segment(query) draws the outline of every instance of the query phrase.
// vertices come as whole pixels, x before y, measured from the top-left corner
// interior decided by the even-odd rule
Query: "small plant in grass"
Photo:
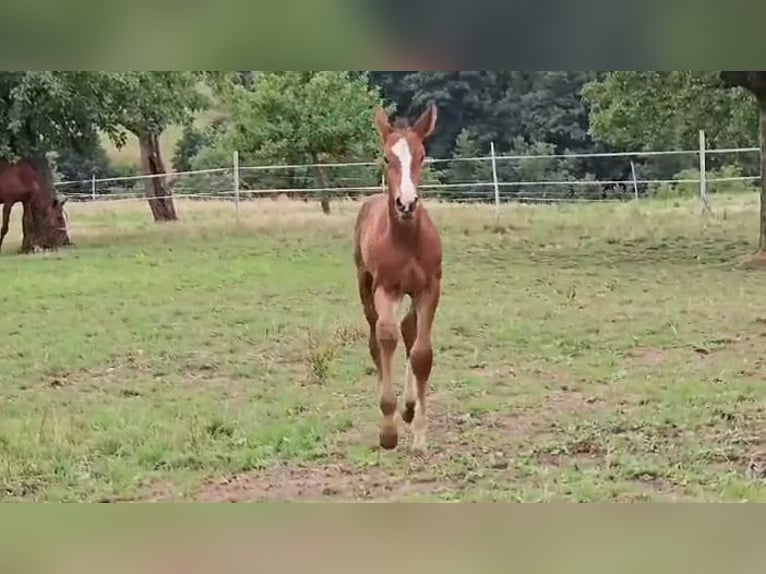
[[[308,345],[307,362],[310,382],[322,384],[327,381],[331,364],[342,348],[360,339],[363,335],[361,331],[353,327],[343,325],[335,328],[331,335],[324,341],[318,340],[312,331],[308,331]]]
[[[307,360],[309,372],[309,378],[311,382],[320,384],[326,382],[330,366],[334,353],[334,348],[329,345],[323,345],[318,341],[310,330],[307,335],[308,339],[308,353]]]

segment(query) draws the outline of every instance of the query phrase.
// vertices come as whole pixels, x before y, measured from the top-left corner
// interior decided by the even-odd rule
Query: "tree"
[[[109,158],[97,134],[94,132],[83,138],[79,145],[68,145],[55,151],[55,171],[64,181],[83,181],[89,179],[93,176],[100,178],[113,176]]]
[[[194,118],[194,113],[206,107],[210,103],[198,88],[200,81],[204,79],[204,73],[188,72],[120,72],[106,74],[110,82],[110,92],[115,108],[116,123],[133,133],[138,140],[140,149],[140,162],[143,173],[151,177],[146,180],[145,187],[148,200],[155,222],[177,220],[175,208],[166,178],[157,176],[166,172],[159,145],[159,137],[170,124],[190,125]]]
[[[50,152],[65,150],[80,153],[92,146],[99,132],[106,133],[117,146],[125,145],[126,129],[135,132],[141,144],[143,163],[148,173],[164,172],[156,138],[169,123],[186,121],[203,102],[202,95],[193,90],[199,74],[172,72],[136,72],[116,73],[94,72],[0,72],[0,121],[5,129],[0,132],[0,159],[10,162],[25,160],[33,166],[43,182],[47,199],[52,203],[55,196],[52,171],[48,158]],[[50,234],[43,227],[46,218],[36,216],[25,227],[25,247],[29,249],[42,243]],[[149,201],[157,219],[174,218],[172,202]],[[152,195],[167,195],[163,182],[158,178],[151,183]]]
[[[641,150],[676,149],[695,149],[698,141],[698,130],[705,129],[709,143],[715,146],[734,146],[753,142],[756,135],[753,121],[757,110],[744,91],[722,89],[717,72],[674,71],[670,72],[639,72],[617,71],[606,74],[602,79],[593,81],[583,87],[582,96],[590,108],[590,132],[596,138],[624,148]]]
[[[634,151],[657,150],[697,150],[699,129],[705,130],[708,147],[736,147],[753,145],[756,135],[754,124],[756,108],[743,90],[723,90],[717,72],[676,71],[668,72],[640,72],[616,71],[607,73],[584,86],[582,95],[590,110],[590,133],[596,141]],[[636,167],[643,178],[659,180],[690,178],[698,171],[698,154],[692,153],[635,158]],[[749,171],[755,167],[755,161],[744,154],[733,159],[727,155],[709,155],[707,166],[711,171]],[[656,184],[650,187],[654,192],[672,187],[675,193],[682,191],[682,185]]]
[[[48,152],[66,148],[76,150],[81,146],[86,146],[93,141],[96,129],[101,128],[117,141],[121,140],[109,102],[110,95],[103,77],[98,74],[87,72],[0,72],[0,124],[4,129],[0,131],[0,159],[11,163],[24,160],[33,166],[44,185],[44,196],[51,205],[56,196],[53,184],[53,177],[48,158]],[[25,220],[23,249],[28,250],[42,245],[50,230],[44,228],[47,219],[37,212],[30,221]]]
[[[551,197],[558,198],[571,196],[572,192],[559,184],[547,185],[540,182],[551,181],[559,182],[572,180],[573,163],[571,159],[551,157],[556,151],[556,145],[542,141],[527,142],[521,137],[516,137],[509,150],[509,155],[520,157],[498,162],[498,168],[499,176],[503,181],[519,183],[524,182],[538,182],[538,185],[513,186],[513,195],[530,200],[544,199]]]
[[[379,85],[385,99],[394,102],[399,109],[410,112],[420,108],[427,100],[433,100],[439,108],[440,120],[436,131],[427,144],[430,156],[448,157],[455,152],[455,145],[462,130],[469,129],[480,149],[488,149],[491,141],[499,149],[509,150],[520,138],[531,144],[544,142],[553,146],[554,153],[600,151],[608,151],[609,146],[593,141],[588,131],[588,110],[579,93],[587,82],[599,78],[602,73],[592,72],[457,71],[453,72],[372,72],[369,79]],[[620,172],[615,172],[613,163],[594,158],[584,158],[577,161],[575,175],[580,178],[585,177],[591,172],[609,180],[620,176]]]
[[[238,150],[242,162],[290,165],[315,164],[311,171],[298,168],[284,169],[279,173],[263,171],[242,180],[253,186],[271,179],[272,185],[284,180],[287,185],[313,179],[311,172],[315,173],[322,188],[326,190],[341,182],[346,186],[351,182],[367,186],[379,184],[379,168],[364,168],[354,167],[331,173],[320,164],[331,162],[367,161],[378,153],[378,140],[372,125],[373,109],[381,101],[377,90],[370,87],[365,74],[329,71],[325,72],[258,72],[249,87],[233,81],[224,87],[219,83],[217,87],[226,121],[225,129],[214,134],[215,141],[211,148],[202,152],[207,159],[229,157],[234,150]],[[324,191],[321,197],[323,212],[330,213],[330,192]]]
[[[188,171],[192,170],[192,158],[198,154],[202,148],[210,144],[209,139],[204,131],[192,125],[185,127],[180,138],[175,145],[172,161],[173,168],[177,171]]]
[[[721,71],[720,76],[723,86],[729,88],[743,88],[752,94],[757,104],[759,117],[758,125],[760,145],[760,182],[761,186],[760,201],[760,224],[758,248],[758,255],[766,258],[766,71]]]
[[[451,195],[459,197],[462,195],[488,198],[493,196],[493,190],[485,185],[466,187],[465,184],[474,183],[488,184],[492,182],[492,168],[490,162],[486,160],[472,160],[469,158],[477,158],[488,154],[482,152],[474,134],[465,127],[456,138],[455,150],[452,156],[452,161],[448,162],[448,166],[443,173],[443,178],[446,183],[458,186]]]
[[[698,130],[703,129],[712,147],[732,147],[749,146],[760,138],[761,199],[758,253],[762,256],[766,255],[766,108],[766,72],[699,72],[685,71],[663,72],[634,72],[621,71],[609,73],[583,88],[583,96],[590,107],[591,132],[595,138],[635,149],[696,149]],[[674,159],[676,170],[695,166],[696,158],[691,157],[684,166]],[[722,159],[712,156],[709,164],[713,167]]]

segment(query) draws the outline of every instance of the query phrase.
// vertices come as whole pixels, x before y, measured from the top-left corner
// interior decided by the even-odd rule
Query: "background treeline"
[[[206,100],[182,121],[162,126],[160,150],[175,171],[231,166],[233,150],[239,150],[241,166],[290,165],[281,169],[243,170],[240,178],[243,189],[283,189],[294,195],[304,195],[298,190],[317,188],[344,189],[346,194],[380,184],[379,166],[303,167],[309,163],[376,161],[377,143],[369,109],[378,102],[411,118],[431,99],[439,108],[438,128],[428,145],[429,156],[440,159],[487,156],[493,141],[497,154],[515,156],[650,150],[693,150],[690,154],[634,158],[638,179],[692,179],[698,176],[698,129],[706,130],[708,148],[757,147],[757,105],[743,90],[721,87],[719,72],[287,72],[273,73],[244,71],[231,74],[200,74],[195,88]],[[500,160],[497,165],[499,180],[517,185],[502,188],[505,195],[568,198],[632,197],[630,158],[551,158]],[[104,135],[82,139],[74,147],[65,141],[53,153],[56,177],[64,181],[138,174],[140,154],[130,139],[120,147]],[[455,198],[492,198],[491,183],[490,161],[444,161],[429,166],[426,182],[440,184],[439,196]],[[758,153],[712,155],[707,159],[708,177],[758,175]],[[231,191],[231,174],[180,176],[171,183],[177,192],[213,194]],[[640,186],[640,194],[696,194],[696,184],[655,184]],[[523,182],[628,181],[627,185],[612,184],[530,185]],[[711,184],[711,191],[755,188],[738,181]],[[131,182],[99,186],[99,194],[130,189]],[[336,191],[321,194],[326,209]]]

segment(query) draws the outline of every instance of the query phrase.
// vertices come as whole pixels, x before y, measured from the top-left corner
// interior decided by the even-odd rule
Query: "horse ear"
[[[413,126],[413,131],[419,136],[421,140],[425,140],[427,138],[433,133],[437,119],[437,110],[436,106],[433,102],[429,102],[427,110],[423,112]]]
[[[59,202],[60,203],[58,198],[54,198],[51,203],[51,207],[53,208],[57,208],[59,206]]]
[[[388,115],[382,107],[378,106],[375,111],[374,118],[376,128],[382,140],[385,141],[393,130]]]
[[[60,200],[59,203],[60,206],[63,207],[65,203],[66,203],[68,199],[67,197],[62,197],[64,198]]]

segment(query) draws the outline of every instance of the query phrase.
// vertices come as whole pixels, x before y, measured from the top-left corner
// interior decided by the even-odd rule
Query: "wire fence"
[[[704,206],[710,208],[710,194],[731,190],[752,191],[759,178],[759,148],[706,149],[704,132],[700,132],[700,148],[695,150],[646,151],[525,155],[497,154],[492,144],[490,154],[472,157],[427,158],[420,189],[430,198],[447,202],[500,204],[510,202],[543,203],[610,201],[628,201],[654,196],[680,196],[697,195]],[[205,200],[245,201],[278,195],[307,201],[320,198],[356,198],[381,191],[382,163],[373,161],[361,161],[341,163],[275,165],[240,165],[238,152],[233,152],[231,165],[207,169],[151,175],[99,178],[85,180],[56,182],[57,191],[73,201],[106,202],[146,201],[145,183],[149,178],[166,178],[168,192],[172,197]],[[603,170],[620,176],[600,179],[591,176],[577,178],[578,161],[601,162]]]

